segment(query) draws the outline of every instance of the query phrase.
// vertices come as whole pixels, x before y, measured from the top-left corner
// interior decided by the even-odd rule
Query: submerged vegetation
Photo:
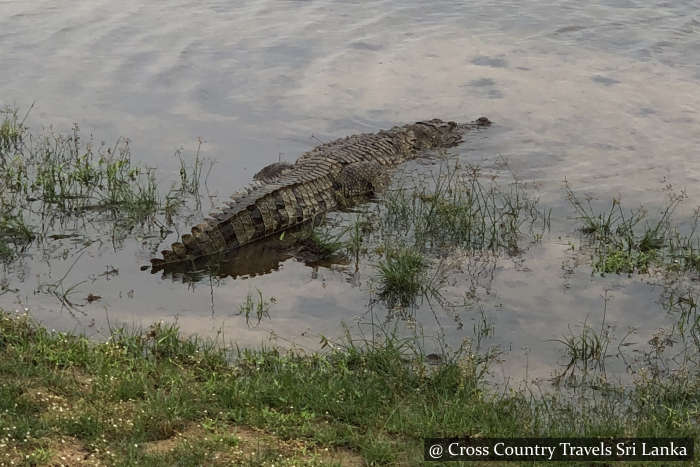
[[[582,202],[566,183],[566,189],[569,202],[576,212],[580,225],[579,229],[587,238],[590,244],[594,268],[601,273],[648,273],[652,269],[667,271],[700,273],[700,238],[697,234],[700,220],[700,208],[696,209],[689,223],[683,225],[675,221],[673,216],[679,206],[687,197],[684,192],[677,193],[672,191],[671,187],[667,187],[668,201],[655,218],[650,218],[645,208],[629,209],[624,207],[619,199],[613,199],[607,210],[596,212],[592,206],[590,198]]]
[[[94,141],[82,142],[79,127],[75,125],[70,135],[61,135],[50,131],[39,137],[29,135],[23,122],[17,122],[17,111],[5,111],[3,129],[10,128],[7,135],[0,136],[0,162],[2,169],[3,204],[7,207],[13,204],[17,207],[38,201],[46,209],[57,209],[65,213],[93,210],[118,209],[121,215],[139,220],[154,212],[158,205],[157,194],[152,170],[137,167],[132,163],[128,140],[119,140],[111,147],[101,144],[96,146]]]
[[[523,248],[523,243],[528,235],[535,234],[531,239],[538,238],[548,229],[550,213],[540,208],[537,200],[530,197],[524,187],[515,177],[508,183],[487,182],[477,166],[462,167],[458,164],[442,161],[432,179],[420,182],[415,186],[402,185],[384,195],[379,212],[379,239],[384,257],[378,262],[379,282],[379,294],[391,307],[397,303],[404,307],[415,304],[418,297],[440,298],[439,289],[443,279],[440,260],[453,255],[457,250],[471,254],[486,253],[517,255]]]
[[[147,232],[153,230],[163,233],[177,208],[181,207],[187,194],[199,201],[198,190],[204,164],[197,151],[193,167],[187,167],[181,152],[177,152],[181,163],[181,185],[172,187],[166,195],[160,193],[156,184],[154,170],[135,164],[132,158],[128,139],[118,139],[113,145],[97,144],[91,137],[85,142],[76,123],[68,135],[48,129],[39,135],[30,132],[25,123],[27,116],[20,118],[17,109],[7,108],[0,111],[0,259],[7,261],[20,257],[34,239],[40,243],[65,237],[80,238],[88,242],[100,241],[107,237],[112,242],[121,242],[137,228]],[[85,231],[86,219],[96,227],[91,231]]]
[[[424,296],[430,292],[427,259],[416,250],[406,248],[402,249],[392,249],[386,252],[385,259],[381,260],[377,265],[380,284],[379,294],[386,302],[389,307],[399,305],[405,307],[413,305],[417,297]]]
[[[536,231],[542,233],[548,228],[550,213],[539,208],[537,200],[530,197],[522,184],[514,177],[507,183],[486,182],[479,168],[474,166],[462,167],[458,164],[442,162],[432,180],[421,182],[416,186],[403,185],[387,193],[383,198],[384,209],[382,219],[383,234],[389,234],[388,242],[398,241],[422,252],[447,252],[455,248],[476,252],[486,251],[516,254],[520,251],[524,234]]]
[[[444,260],[457,255],[518,255],[526,249],[528,243],[536,243],[549,228],[551,212],[540,207],[537,199],[530,196],[525,186],[513,176],[505,182],[484,176],[478,167],[472,166],[463,167],[442,157],[438,171],[428,179],[420,179],[413,184],[403,183],[383,193],[378,202],[354,217],[349,226],[329,232],[327,226],[315,230],[312,237],[323,251],[333,252],[344,251],[358,263],[360,255],[371,257],[375,265],[379,297],[390,307],[415,307],[423,298],[442,300],[440,289],[445,273]]]

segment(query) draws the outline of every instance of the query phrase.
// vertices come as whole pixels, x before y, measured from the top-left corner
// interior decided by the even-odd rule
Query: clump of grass
[[[277,301],[275,297],[271,297],[268,299],[263,298],[262,290],[256,289],[257,294],[248,293],[244,302],[240,305],[238,315],[242,315],[245,316],[246,324],[250,326],[250,319],[253,315],[257,320],[256,325],[259,325],[263,318],[271,319],[269,312],[272,305]]]
[[[30,135],[23,121],[19,121],[17,110],[7,110],[3,113],[0,134],[0,205],[42,212],[58,210],[63,216],[89,211],[113,212],[113,219],[140,221],[155,213],[159,206],[159,199],[153,171],[135,165],[132,161],[128,140],[118,140],[114,146],[108,148],[104,143],[97,145],[91,140],[83,144],[79,128],[76,124],[69,135],[58,134],[50,130],[38,138]],[[42,206],[36,207],[37,201]]]
[[[179,185],[173,185],[170,191],[166,196],[165,210],[167,222],[172,224],[172,218],[175,208],[178,208],[185,204],[185,198],[190,197],[194,202],[194,207],[197,212],[201,211],[201,186],[203,181],[205,186],[209,175],[214,165],[214,161],[205,159],[201,155],[201,151],[203,140],[199,137],[191,164],[189,164],[183,154],[183,149],[178,149],[175,154],[179,162],[180,167],[179,172],[180,181]],[[208,165],[209,167],[206,175],[202,181],[204,168]]]
[[[684,192],[675,193],[668,187],[668,201],[655,220],[650,219],[645,208],[625,209],[619,199],[613,199],[608,210],[597,212],[592,206],[591,199],[587,198],[582,202],[565,181],[565,187],[569,202],[576,212],[580,225],[579,230],[588,237],[592,248],[594,269],[602,273],[646,273],[655,267],[670,271],[691,271],[700,272],[700,263],[699,259],[700,241],[696,235],[700,214],[700,208],[695,211],[690,227],[682,234],[680,225],[672,219],[677,208],[687,197]]]
[[[430,288],[428,273],[428,261],[420,252],[409,248],[386,250],[385,259],[380,261],[377,266],[380,283],[379,296],[391,307],[398,305],[405,307],[414,305],[418,297],[426,293]]]
[[[0,110],[0,116],[2,120],[0,124],[0,157],[20,149],[26,128],[24,124],[26,116],[21,120],[19,118],[18,109],[10,107],[6,107]]]
[[[315,227],[311,230],[306,240],[307,246],[314,252],[318,259],[326,259],[343,253],[343,252],[346,247],[346,243],[342,238],[346,232],[333,233],[328,229]]]
[[[609,337],[604,327],[599,330],[592,328],[587,321],[582,324],[580,333],[572,333],[555,340],[563,345],[568,361],[565,369],[554,379],[558,384],[569,376],[571,380],[575,380],[576,375],[575,370],[579,367],[584,377],[591,371],[596,371],[605,372],[605,361],[608,356],[607,351],[609,343]]]
[[[0,204],[0,259],[6,260],[14,258],[18,252],[23,251],[34,238],[34,234],[30,228],[25,222],[22,214],[15,209],[10,208],[6,211]]]
[[[655,258],[654,252],[647,252],[631,249],[611,249],[605,254],[598,258],[594,265],[595,268],[603,273],[614,273],[619,274],[623,273],[630,274],[637,272],[645,273],[649,271],[649,268]]]
[[[364,216],[357,216],[352,224],[349,228],[349,238],[347,242],[347,251],[354,259],[356,267],[359,267],[359,262],[360,256],[366,249],[365,242],[366,244],[366,239],[373,229],[372,223],[368,217]]]
[[[415,187],[401,186],[384,194],[378,214],[377,229],[384,243],[374,250],[385,257],[377,264],[380,297],[392,306],[398,304],[402,306],[414,305],[418,297],[434,297],[440,299],[439,286],[444,274],[439,269],[443,258],[451,256],[457,249],[467,254],[482,253],[515,255],[524,250],[522,244],[527,234],[549,229],[549,213],[539,208],[537,200],[530,197],[521,183],[516,179],[507,184],[487,183],[477,166],[463,168],[457,163],[443,162],[429,180],[422,180]]]
[[[520,251],[524,227],[546,230],[549,224],[549,213],[539,209],[537,200],[529,197],[522,184],[516,178],[509,184],[485,184],[479,167],[471,166],[463,169],[457,164],[452,165],[442,164],[430,183],[421,184],[413,190],[403,186],[387,193],[383,200],[386,207],[382,217],[383,234],[402,238],[412,243],[418,251],[448,250],[457,247],[469,251],[489,251],[499,253],[504,251],[514,254]]]
[[[188,165],[180,152],[182,186],[175,193],[171,190],[164,203],[157,187],[154,170],[135,163],[132,157],[129,140],[120,138],[113,145],[97,144],[91,137],[86,140],[76,124],[67,135],[49,129],[38,135],[31,133],[15,108],[0,110],[0,257],[6,261],[17,259],[35,238],[38,249],[51,249],[45,241],[62,233],[47,235],[47,229],[79,230],[89,242],[105,240],[117,247],[136,228],[141,231],[159,229],[162,237],[168,231],[159,218],[162,211],[166,224],[171,224],[173,217],[188,197],[196,197],[199,204],[199,187],[204,161],[200,156],[201,142],[196,152],[194,166]],[[95,229],[86,234],[84,228],[86,219]]]
[[[128,140],[120,140],[111,148],[103,144],[96,147],[92,141],[82,145],[79,128],[76,124],[70,136],[51,134],[44,136],[37,145],[31,147],[26,155],[27,176],[30,182],[25,189],[31,197],[56,206],[67,212],[101,209],[106,210],[117,210],[118,215],[140,220],[155,212],[160,205],[153,170],[138,167],[133,164]]]
[[[179,175],[180,177],[180,185],[176,190],[194,195],[199,195],[205,161],[201,156],[201,148],[203,143],[202,139],[198,139],[193,161],[191,167],[187,162],[183,154],[182,148],[175,153],[180,165]],[[210,161],[210,171],[213,165]]]

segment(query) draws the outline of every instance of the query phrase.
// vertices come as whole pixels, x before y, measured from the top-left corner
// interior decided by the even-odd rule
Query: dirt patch
[[[202,439],[208,434],[201,426],[195,425],[191,425],[181,432],[177,432],[174,436],[166,439],[149,442],[144,444],[144,450],[150,454],[163,454],[171,451],[184,440],[191,440]]]
[[[55,394],[50,388],[39,386],[41,387],[32,387],[24,391],[23,397],[28,400],[43,407],[48,411],[52,412],[57,411],[68,411],[70,407],[70,404],[65,397]]]
[[[105,464],[95,457],[94,453],[89,452],[78,440],[70,437],[64,437],[59,440],[52,440],[49,448],[52,455],[47,465],[56,466],[101,466]]]
[[[184,441],[194,442],[205,440],[215,440],[224,437],[232,437],[236,440],[233,445],[222,443],[217,450],[216,460],[226,463],[238,463],[255,459],[275,457],[277,462],[285,466],[287,461],[297,465],[315,464],[324,465],[333,464],[348,467],[353,467],[366,465],[361,456],[347,449],[338,449],[320,448],[305,440],[297,439],[285,440],[259,429],[243,426],[219,426],[214,430],[208,430],[199,425],[192,425],[168,439],[150,442],[143,445],[146,452],[153,454],[163,454],[171,451]]]
[[[61,404],[66,402],[64,397],[55,394],[48,388],[44,386],[32,386],[23,391],[23,395],[26,399],[36,403],[44,405]]]
[[[239,456],[238,461],[248,458],[262,447],[274,446],[280,451],[291,459],[297,459],[311,462],[315,460],[324,465],[329,464],[338,464],[344,467],[364,466],[365,463],[361,456],[347,449],[341,448],[330,449],[313,446],[305,440],[294,439],[290,440],[282,440],[273,435],[254,428],[240,426],[235,428],[234,434],[241,441],[237,449]]]

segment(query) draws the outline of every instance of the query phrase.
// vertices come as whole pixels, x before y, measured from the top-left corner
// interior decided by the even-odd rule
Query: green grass
[[[206,161],[200,157],[201,142],[194,155],[194,164],[187,164],[181,150],[177,152],[180,163],[180,183],[173,185],[165,195],[160,192],[156,183],[155,170],[134,162],[128,139],[119,138],[113,145],[97,142],[90,136],[86,140],[76,123],[69,133],[61,133],[49,128],[39,133],[31,132],[15,108],[0,109],[0,260],[6,262],[16,260],[30,248],[40,249],[46,255],[51,249],[49,233],[58,236],[75,231],[89,243],[102,241],[112,244],[119,244],[125,239],[137,233],[151,235],[153,231],[166,234],[177,212],[191,199],[195,200],[195,210],[199,209],[200,196],[199,189]],[[92,227],[86,232],[85,223]]]
[[[400,185],[387,190],[373,207],[365,206],[345,228],[331,227],[317,228],[312,231],[310,242],[318,257],[325,258],[343,252],[353,259],[357,272],[361,257],[368,259],[375,266],[379,297],[390,307],[414,307],[424,298],[442,299],[440,291],[444,275],[440,269],[444,259],[458,252],[463,255],[480,253],[517,255],[526,249],[529,244],[539,242],[550,224],[550,211],[540,207],[538,200],[529,194],[526,186],[513,176],[505,181],[484,176],[477,166],[462,167],[459,163],[443,159],[431,178],[421,178],[417,183]]]
[[[549,212],[539,207],[538,200],[529,196],[524,185],[514,177],[510,181],[502,182],[488,181],[477,166],[462,167],[457,163],[443,162],[431,180],[422,182],[415,186],[402,186],[386,193],[382,199],[385,208],[380,215],[381,234],[392,241],[397,240],[422,252],[439,252],[459,248],[472,252],[487,252],[516,254],[523,249],[522,242],[529,233],[543,232],[549,228]]]
[[[389,307],[400,306],[405,307],[414,306],[423,298],[442,300],[440,289],[445,277],[441,269],[445,258],[454,257],[456,253],[472,255],[481,253],[517,255],[526,249],[527,244],[538,241],[549,226],[549,212],[539,207],[538,200],[529,195],[525,186],[514,177],[504,181],[488,180],[476,166],[463,167],[454,162],[442,161],[430,179],[423,179],[414,185],[401,185],[385,193],[372,219],[362,218],[350,230],[349,251],[355,252],[356,262],[360,251],[373,251],[380,256],[375,265],[379,296]],[[374,227],[366,230],[361,227],[367,224]]]
[[[398,306],[409,307],[416,304],[418,298],[427,294],[431,291],[428,273],[428,260],[417,251],[405,248],[398,250],[391,249],[386,252],[385,259],[380,261],[377,266],[380,286],[379,295],[390,307]]]
[[[11,260],[24,250],[31,242],[36,237],[31,229],[25,222],[22,213],[14,209],[0,206],[0,260]]]
[[[90,209],[120,209],[122,215],[140,218],[154,211],[158,206],[158,199],[152,170],[141,168],[133,164],[128,140],[119,140],[112,146],[108,147],[104,143],[97,145],[91,139],[83,143],[79,127],[75,125],[71,133],[66,135],[49,131],[39,137],[30,134],[24,126],[15,122],[16,113],[5,113],[4,121],[11,127],[19,128],[14,135],[15,140],[20,140],[23,144],[4,145],[0,159],[4,172],[0,182],[6,190],[4,198],[12,194],[43,202],[66,212]]]
[[[0,114],[3,118],[0,124],[0,154],[5,154],[10,152],[19,150],[23,141],[23,135],[26,129],[24,123],[26,119],[26,115],[21,121],[19,118],[18,109],[11,107],[7,107],[0,110]]]
[[[345,250],[347,246],[346,242],[341,239],[346,232],[335,233],[326,228],[317,226],[312,229],[304,240],[309,248],[320,261],[344,254]]]
[[[603,321],[600,330],[594,328],[585,320],[580,331],[572,331],[567,335],[553,341],[562,344],[567,362],[564,369],[555,376],[555,383],[560,384],[564,382],[574,387],[581,384],[592,373],[597,376],[605,377],[605,361],[609,358],[608,351],[610,340],[609,330]]]
[[[697,374],[677,374],[661,379],[647,372],[632,387],[607,389],[589,398],[573,398],[563,393],[542,393],[516,388],[492,389],[483,379],[482,362],[472,359],[470,351],[437,367],[426,365],[406,342],[391,339],[371,345],[343,345],[325,353],[306,354],[269,349],[237,351],[195,337],[183,338],[174,325],[158,324],[144,331],[117,329],[106,343],[94,343],[81,336],[46,331],[25,316],[0,314],[0,440],[5,446],[0,462],[39,463],[53,463],[61,438],[87,458],[114,465],[183,465],[220,464],[259,465],[264,462],[286,465],[329,465],[324,449],[373,464],[417,464],[422,455],[422,437],[441,435],[524,436],[697,436],[700,390]],[[266,442],[261,446],[235,434],[257,429],[255,437]]]
[[[246,324],[250,325],[251,316],[256,317],[256,325],[259,325],[263,318],[271,319],[269,312],[272,305],[276,303],[276,298],[271,296],[268,300],[264,298],[261,290],[257,289],[255,294],[252,293],[248,293],[244,302],[239,307],[238,315],[242,315],[245,316]]]
[[[697,235],[698,225],[700,221],[700,209],[696,209],[689,222],[682,223],[674,220],[674,213],[687,197],[684,192],[676,193],[668,190],[668,201],[655,217],[650,217],[644,206],[634,209],[625,208],[619,199],[613,199],[606,210],[600,211],[592,207],[592,199],[581,200],[566,183],[565,187],[569,204],[575,209],[579,225],[578,229],[586,236],[592,255],[592,263],[595,270],[602,274],[611,273],[621,274],[648,273],[657,270],[684,273],[691,272],[696,273],[700,272],[700,239]]]

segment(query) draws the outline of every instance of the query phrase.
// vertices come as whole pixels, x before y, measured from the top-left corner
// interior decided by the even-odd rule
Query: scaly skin
[[[490,121],[483,117],[471,123],[459,124],[436,119],[397,127],[376,133],[354,135],[321,145],[303,154],[294,164],[282,163],[271,164],[256,174],[253,182],[244,191],[234,194],[228,206],[192,229],[192,234],[186,234],[168,250],[162,252],[163,258],[151,259],[153,273],[170,265],[192,262],[198,258],[242,246],[312,220],[318,215],[340,207],[348,207],[355,200],[373,195],[388,183],[387,168],[417,157],[423,150],[450,147],[461,143],[464,130],[491,125]]]

